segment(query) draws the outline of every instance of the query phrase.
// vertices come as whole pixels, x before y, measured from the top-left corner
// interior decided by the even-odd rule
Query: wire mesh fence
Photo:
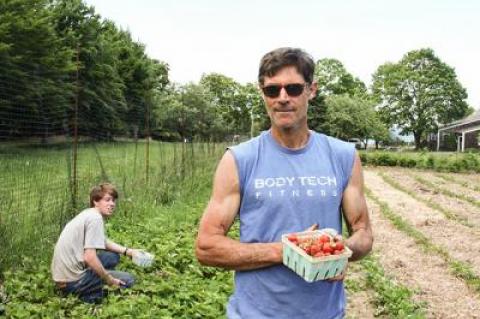
[[[132,210],[134,201],[149,201],[161,205],[172,201],[179,188],[195,190],[199,177],[210,172],[225,147],[208,141],[168,142],[152,139],[150,135],[149,98],[131,102],[137,106],[136,111],[124,117],[115,105],[91,105],[76,86],[74,78],[67,79],[60,77],[53,81],[48,73],[35,72],[28,66],[19,74],[9,74],[5,68],[0,67],[0,270],[17,265],[26,257],[35,258],[50,254],[53,244],[66,222],[88,205],[88,194],[91,187],[100,182],[113,182],[121,193],[119,214],[132,219],[142,212]],[[49,79],[52,89],[35,92],[36,85],[45,85],[45,78]]]

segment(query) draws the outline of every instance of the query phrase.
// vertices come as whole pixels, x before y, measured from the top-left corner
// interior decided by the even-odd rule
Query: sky
[[[264,54],[276,48],[285,46],[300,47],[312,55],[314,59],[335,58],[342,62],[348,72],[362,80],[367,86],[371,86],[371,77],[378,67],[387,62],[397,62],[409,51],[430,47],[442,61],[455,69],[458,79],[469,95],[467,101],[474,109],[480,109],[480,40],[480,1],[474,0],[316,0],[151,0],[83,0],[88,4],[94,6],[98,14],[116,23],[118,27],[129,30],[134,40],[143,43],[149,56],[169,64],[169,80],[179,83],[198,82],[202,75],[214,72],[223,74],[241,83],[256,82],[259,62]]]

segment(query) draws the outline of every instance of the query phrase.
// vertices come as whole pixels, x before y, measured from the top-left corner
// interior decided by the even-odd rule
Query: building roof
[[[463,128],[465,128],[473,126],[480,125],[480,109],[478,110],[477,110],[469,116],[465,118],[451,122],[439,128],[439,131],[455,131],[460,130]]]

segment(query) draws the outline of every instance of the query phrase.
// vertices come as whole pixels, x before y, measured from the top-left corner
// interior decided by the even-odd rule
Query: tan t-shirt
[[[90,208],[83,211],[66,224],[55,246],[51,268],[53,280],[59,282],[69,282],[79,280],[82,275],[86,270],[86,266],[84,262],[84,249],[90,248],[101,249],[105,249],[106,239],[104,229],[104,224],[102,216],[98,210],[94,208]]]

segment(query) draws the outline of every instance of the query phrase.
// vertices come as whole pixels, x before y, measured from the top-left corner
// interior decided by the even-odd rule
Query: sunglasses
[[[306,83],[291,83],[293,84],[288,84],[284,85],[274,84],[261,87],[264,94],[264,95],[271,98],[275,98],[279,96],[282,88],[284,88],[287,94],[292,97],[296,97],[302,94],[306,85]]]

